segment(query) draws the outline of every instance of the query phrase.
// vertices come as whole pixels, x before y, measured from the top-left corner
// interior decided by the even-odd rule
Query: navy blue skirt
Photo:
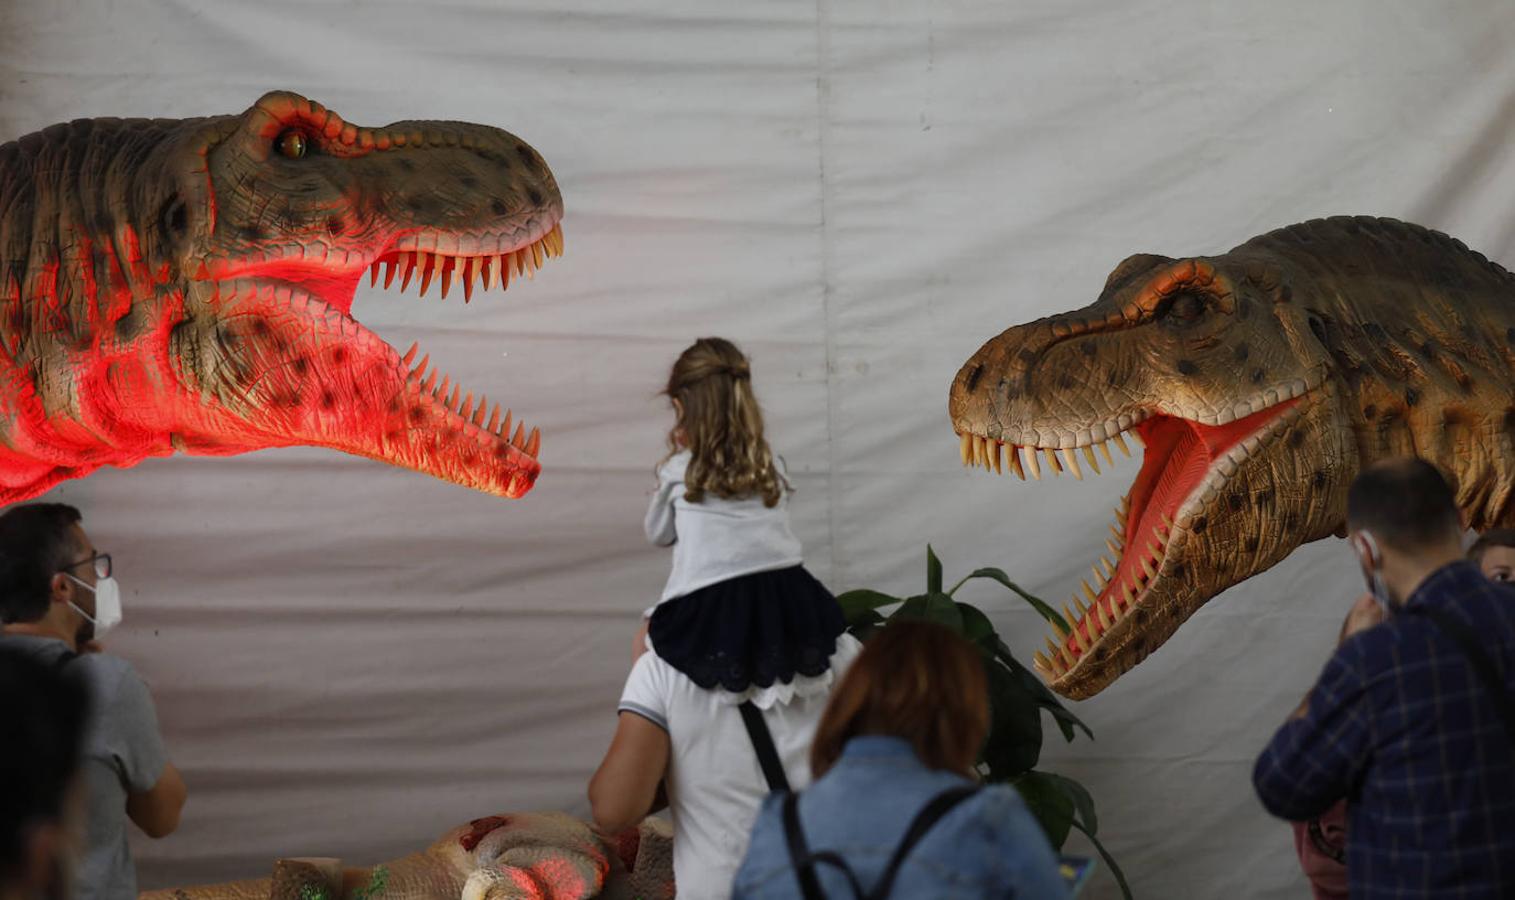
[[[776,682],[788,683],[798,675],[815,677],[826,672],[845,624],[842,612],[833,595],[801,565],[735,577],[660,604],[652,614],[648,632],[654,652],[703,688],[742,692],[751,687],[767,688]]]

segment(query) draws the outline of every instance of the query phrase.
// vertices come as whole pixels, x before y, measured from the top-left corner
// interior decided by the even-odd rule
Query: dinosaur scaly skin
[[[484,818],[448,831],[426,850],[385,864],[388,884],[375,900],[585,900],[594,896],[606,900],[670,900],[674,895],[671,827],[659,819],[647,819],[637,828],[608,843],[585,823],[561,813],[528,813]],[[144,892],[139,900],[270,900],[271,881],[262,879]],[[372,882],[372,869],[345,869],[342,897],[353,897]]]
[[[362,129],[299,95],[274,91],[240,115],[181,120],[85,119],[54,126],[0,147],[0,505],[32,497],[63,480],[173,452],[224,455],[277,446],[314,445],[377,459],[490,493],[518,498],[538,476],[538,436],[492,414],[423,365],[412,367],[415,348],[403,357],[350,315],[353,296],[364,272],[440,287],[505,284],[561,251],[561,196],[541,155],[504,130],[466,123],[413,121]]]
[[[983,346],[961,369],[950,390],[949,411],[966,462],[1018,474],[1098,469],[1135,434],[1146,446],[1140,474],[1116,513],[1109,549],[1067,614],[1073,632],[1056,635],[1036,664],[1057,692],[1076,699],[1096,694],[1156,649],[1198,608],[1221,591],[1275,565],[1303,543],[1344,532],[1346,488],[1361,469],[1379,459],[1408,455],[1427,457],[1455,479],[1458,502],[1473,529],[1512,523],[1515,470],[1515,276],[1446,235],[1394,220],[1340,217],[1294,225],[1258,237],[1221,256],[1177,259],[1142,254],[1120,263],[1093,305],[1009,329]]]

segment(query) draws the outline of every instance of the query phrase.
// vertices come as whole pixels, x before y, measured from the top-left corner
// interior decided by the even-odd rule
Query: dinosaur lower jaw
[[[1181,621],[1217,592],[1197,590],[1197,572],[1187,571],[1183,559],[1195,555],[1192,542],[1203,540],[1204,521],[1232,475],[1299,417],[1307,390],[1301,384],[1294,396],[1223,425],[1208,425],[1179,417],[1155,413],[1139,416],[1106,440],[1125,451],[1131,438],[1146,446],[1141,469],[1130,490],[1117,507],[1106,545],[1109,552],[1092,564],[1093,585],[1086,579],[1063,609],[1067,632],[1054,623],[1045,650],[1034,653],[1035,666],[1055,691],[1079,699],[1092,695],[1157,648]],[[1058,450],[1002,444],[977,435],[961,436],[965,463],[1040,477],[1041,470],[1084,476],[1077,457],[1082,454],[1088,467],[1099,473],[1095,447],[1111,462],[1107,447],[1099,443]],[[1001,449],[1007,449],[1010,465],[998,464]]]

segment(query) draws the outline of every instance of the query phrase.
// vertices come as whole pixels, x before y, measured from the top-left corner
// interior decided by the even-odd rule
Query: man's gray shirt
[[[151,790],[157,783],[168,761],[159,730],[154,705],[145,684],[127,661],[104,653],[85,653],[62,665],[65,673],[78,675],[89,688],[91,707],[83,762],[89,797],[86,847],[75,895],[78,900],[136,900],[137,881],[128,843],[127,796]],[[62,640],[25,635],[0,635],[3,645],[30,653],[45,663],[56,664],[69,650]]]

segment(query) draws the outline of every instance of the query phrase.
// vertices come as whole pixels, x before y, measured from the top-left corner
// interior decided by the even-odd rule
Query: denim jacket
[[[895,898],[1025,898],[1055,900],[1069,896],[1055,856],[1041,828],[1012,787],[988,786],[941,818],[905,858],[891,892]],[[957,774],[925,768],[906,741],[895,737],[863,736],[849,741],[835,766],[800,795],[799,816],[811,851],[835,850],[848,862],[865,890],[873,887],[916,814],[939,792],[970,783]],[[788,850],[782,822],[782,794],[768,796],[754,827],[749,847],[733,885],[733,897],[742,900],[801,897]],[[852,897],[844,875],[830,865],[816,867],[820,882],[829,899]]]

